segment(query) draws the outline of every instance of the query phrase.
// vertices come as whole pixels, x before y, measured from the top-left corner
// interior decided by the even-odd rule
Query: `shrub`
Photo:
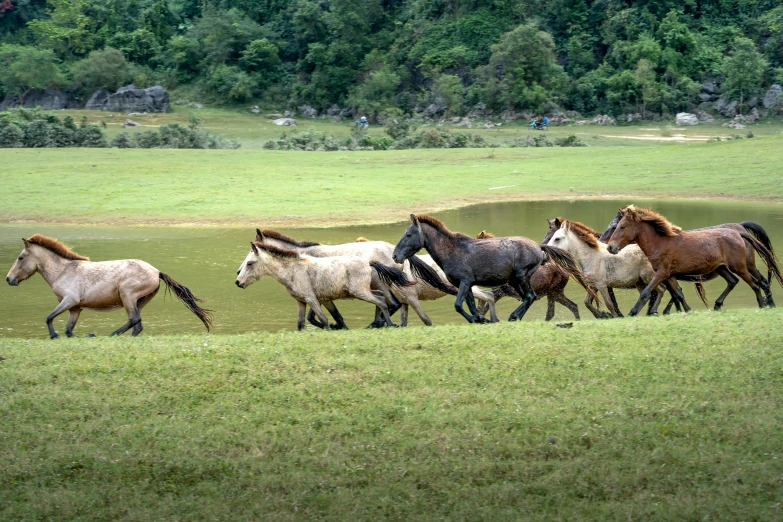
[[[80,147],[101,148],[109,147],[105,136],[100,128],[95,125],[89,125],[79,129],[74,133],[75,141]]]
[[[114,137],[111,143],[111,147],[118,148],[135,148],[136,144],[128,132],[123,132]]]
[[[0,148],[19,148],[24,147],[24,136],[25,134],[22,128],[15,122],[12,122],[0,127]]]
[[[75,134],[73,130],[58,124],[58,125],[51,125],[51,137],[53,144],[52,146],[61,148],[66,147],[73,147],[75,144]]]
[[[545,136],[547,135],[538,135],[533,138],[533,139],[535,147],[552,147],[553,143]]]
[[[40,148],[53,147],[54,145],[51,134],[51,127],[46,121],[40,120],[36,120],[27,125],[24,131],[24,146],[30,148]]]
[[[410,119],[404,118],[390,118],[385,125],[385,131],[393,140],[398,140],[408,136],[412,131],[412,123]]]
[[[159,133],[155,131],[150,130],[138,133],[133,136],[137,148],[156,148],[161,147],[162,142]]]
[[[563,147],[583,147],[588,146],[577,137],[577,136],[572,134],[573,135],[564,136],[555,138],[554,142],[556,146]]]
[[[420,144],[421,148],[442,148],[446,146],[447,142],[442,133],[436,129],[428,129],[421,132],[420,135]]]

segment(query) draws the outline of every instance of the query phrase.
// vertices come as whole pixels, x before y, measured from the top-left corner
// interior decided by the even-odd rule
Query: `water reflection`
[[[97,260],[128,258],[144,259],[192,289],[199,296],[209,300],[207,306],[215,310],[215,333],[232,333],[262,330],[295,329],[297,306],[280,285],[267,278],[242,291],[234,285],[236,270],[246,255],[254,235],[254,229],[217,228],[67,227],[24,225],[0,225],[0,267],[5,273],[22,247],[20,238],[39,233],[55,237],[65,242],[77,252]],[[620,207],[631,202],[626,200],[503,203],[480,205],[436,214],[452,229],[474,235],[484,229],[498,235],[524,235],[540,242],[547,230],[546,218],[561,216],[603,230]],[[767,230],[776,248],[783,249],[783,235],[780,226],[783,215],[783,205],[776,204],[655,201],[633,200],[638,205],[651,206],[685,229],[695,228],[728,222],[757,221]],[[37,275],[17,287],[0,286],[0,337],[46,337],[45,317],[56,305],[56,298],[41,277]],[[202,324],[175,299],[165,298],[162,291],[144,310],[144,335],[204,332]],[[296,238],[327,243],[350,242],[360,236],[397,243],[407,224],[401,222],[391,225],[317,229],[280,229]],[[106,335],[127,321],[123,311],[101,313],[87,310],[82,315],[75,333]],[[345,300],[338,305],[350,327],[359,328],[369,323],[373,312],[369,304]],[[439,301],[423,303],[434,324],[465,322],[453,311],[453,298],[445,298]],[[747,285],[739,284],[727,300],[726,307],[756,307],[755,298]],[[582,305],[583,293],[572,281],[565,292],[579,305],[582,318],[590,315]],[[621,310],[628,311],[636,299],[635,291],[617,291]],[[547,305],[538,301],[527,313],[525,320],[543,320]],[[721,280],[706,284],[708,298],[713,302],[725,286]],[[498,315],[505,320],[515,306],[515,301],[499,302]],[[687,301],[698,310],[702,306],[689,284],[685,288]],[[555,320],[570,320],[572,315],[558,304]],[[67,314],[63,314],[54,324],[62,334]],[[416,327],[422,325],[412,310],[409,325]],[[401,209],[400,220],[407,220],[408,211]],[[773,294],[782,295],[780,287],[774,284]]]

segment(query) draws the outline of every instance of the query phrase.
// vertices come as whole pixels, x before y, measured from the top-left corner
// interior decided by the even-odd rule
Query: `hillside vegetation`
[[[96,88],[114,89],[132,81],[138,88],[158,83],[178,91],[181,98],[237,103],[259,100],[263,105],[291,108],[307,104],[322,112],[334,104],[379,117],[431,107],[429,115],[460,115],[475,109],[497,114],[504,110],[551,111],[557,108],[593,113],[654,115],[672,113],[696,106],[702,81],[715,81],[726,98],[740,101],[739,112],[752,95],[783,79],[783,8],[778,0],[629,0],[537,0],[415,1],[379,0],[113,0],[110,4],[97,0],[1,0],[0,9],[0,91],[24,97],[31,89],[57,85],[85,99]]]

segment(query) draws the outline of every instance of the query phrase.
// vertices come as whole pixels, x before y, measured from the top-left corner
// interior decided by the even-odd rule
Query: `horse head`
[[[561,217],[557,217],[553,219],[547,219],[548,224],[549,228],[544,238],[540,244],[548,244],[552,238],[554,234],[561,226],[564,221]]]
[[[401,263],[412,256],[417,252],[424,247],[424,235],[421,229],[421,225],[415,215],[410,214],[411,223],[396,246],[393,253],[393,260],[397,263]]]
[[[235,282],[236,286],[243,289],[255,282],[260,278],[259,272],[260,262],[260,251],[254,242],[251,242],[251,250],[245,258],[237,272],[237,278]],[[263,237],[259,231],[259,235],[263,240]]]
[[[611,254],[616,254],[626,246],[634,242],[638,235],[638,227],[636,222],[625,209],[620,209],[619,215],[622,215],[615,227],[614,231],[609,238],[607,249]]]
[[[564,250],[568,250],[569,238],[569,221],[561,221],[560,224],[563,225],[555,229],[551,236],[549,240],[546,244],[550,246],[554,246],[560,248]]]
[[[622,214],[624,209],[620,208],[618,212],[614,219],[610,222],[607,228],[599,238],[599,242],[608,243],[617,226],[619,222],[622,218]]]
[[[14,286],[18,286],[18,284],[36,273],[38,269],[38,259],[28,240],[23,237],[24,247],[7,274],[6,280],[9,285]]]

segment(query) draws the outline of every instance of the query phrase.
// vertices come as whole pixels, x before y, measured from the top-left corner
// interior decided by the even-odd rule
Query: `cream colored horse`
[[[160,280],[164,281],[167,285],[204,324],[208,331],[211,326],[211,311],[199,307],[196,301],[200,301],[190,290],[144,261],[133,259],[98,262],[91,262],[88,258],[75,253],[57,240],[36,234],[28,239],[23,239],[24,247],[8,273],[6,280],[8,284],[15,286],[38,272],[50,286],[59,300],[59,305],[45,318],[51,339],[58,338],[52,323],[55,317],[66,311],[70,313],[65,332],[68,337],[73,337],[73,330],[83,308],[105,311],[124,307],[128,315],[128,322],[111,334],[119,335],[132,328],[132,336],[138,335],[142,330],[141,309],[158,293]]]
[[[608,288],[635,288],[641,292],[653,277],[654,273],[649,260],[637,245],[629,245],[616,255],[609,254],[606,244],[599,242],[594,231],[582,223],[565,220],[549,241],[548,245],[558,247],[572,254],[579,263],[587,283],[599,290],[604,299],[606,305],[614,317],[622,317],[621,312],[615,308],[608,292]],[[656,299],[648,313],[654,314],[666,289],[662,284],[658,289]],[[596,317],[602,317],[604,313],[592,306],[592,299],[588,294],[585,298],[585,304]]]
[[[374,261],[368,263],[360,259],[346,256],[315,257],[265,244],[260,242],[251,243],[251,250],[239,268],[235,284],[240,288],[245,288],[264,276],[270,276],[284,286],[288,292],[298,302],[299,310],[297,327],[300,331],[304,328],[306,307],[309,306],[321,322],[322,328],[329,329],[328,321],[321,307],[322,302],[331,312],[334,300],[354,298],[369,302],[379,308],[386,326],[393,326],[385,300],[372,292],[378,285],[373,283],[374,275],[386,285],[402,287],[412,284],[401,271]]]

